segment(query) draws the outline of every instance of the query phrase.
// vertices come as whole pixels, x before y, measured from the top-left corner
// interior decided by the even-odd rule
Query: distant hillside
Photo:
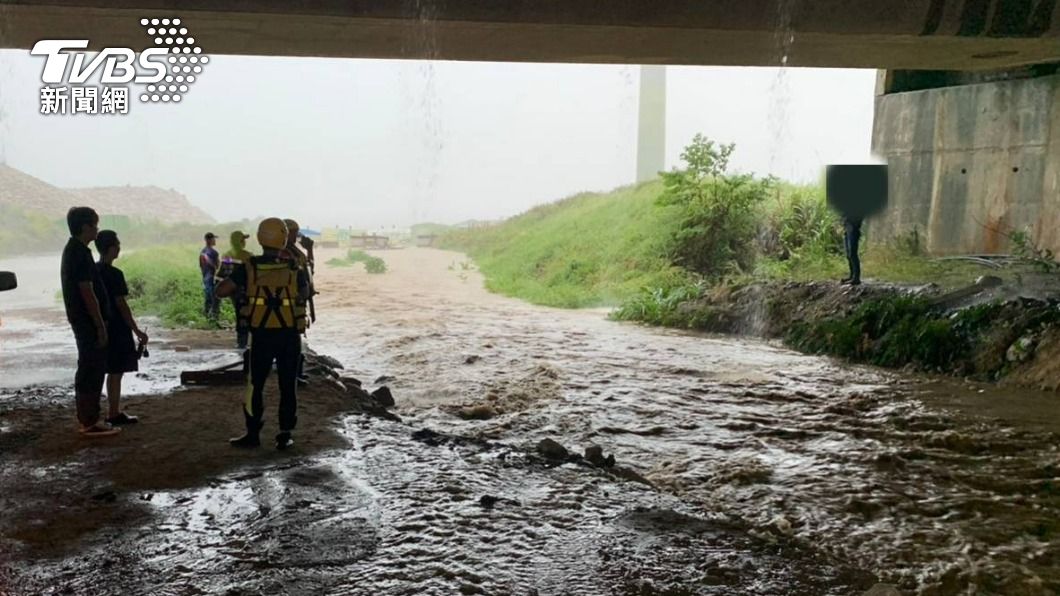
[[[5,256],[56,251],[61,248],[69,236],[65,220],[66,211],[73,205],[93,206],[101,215],[101,227],[117,230],[127,248],[159,244],[178,244],[199,243],[205,231],[212,231],[226,238],[229,231],[236,229],[253,230],[254,222],[236,222],[217,224],[210,216],[194,206],[180,193],[155,187],[114,187],[79,189],[61,189],[6,165],[0,163],[0,219],[5,223],[0,228],[0,254]]]
[[[47,217],[57,217],[64,216],[67,209],[76,203],[76,199],[68,192],[4,164],[0,164],[0,206],[10,207]]]
[[[180,222],[193,224],[214,223],[215,219],[190,203],[184,195],[172,190],[168,190],[153,186],[141,187],[131,186],[107,187],[76,189],[68,191],[82,204],[91,206],[101,213],[119,213],[135,219],[164,221],[171,223]]]
[[[165,190],[154,186],[142,187],[127,186],[74,189],[62,189],[4,164],[0,164],[0,205],[47,218],[63,218],[70,206],[81,205],[93,206],[101,215],[118,214],[136,220],[193,223],[191,224],[213,223],[214,219],[190,203],[185,196],[173,190]]]

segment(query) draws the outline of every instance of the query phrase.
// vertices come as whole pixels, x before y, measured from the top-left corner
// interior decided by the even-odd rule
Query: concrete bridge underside
[[[878,240],[918,233],[931,253],[1004,252],[1007,234],[1026,229],[1039,244],[1060,253],[1060,143],[1060,0],[258,0],[0,0],[0,47],[28,48],[41,39],[89,39],[94,50],[105,46],[143,49],[152,44],[139,24],[141,18],[181,18],[206,54],[599,63],[880,68],[873,148],[890,163],[891,205],[885,215],[871,224],[870,237]]]
[[[151,44],[138,24],[140,17],[181,17],[208,54],[224,54],[552,62],[776,66],[786,53],[788,66],[955,70],[993,69],[1060,60],[1060,8],[1055,0],[421,0],[0,0],[0,47],[27,48],[41,38],[88,38],[93,44],[142,48]]]

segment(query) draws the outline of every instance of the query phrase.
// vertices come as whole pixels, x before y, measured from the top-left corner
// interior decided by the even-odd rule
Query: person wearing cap
[[[94,241],[100,257],[97,268],[105,288],[108,302],[107,310],[112,314],[106,323],[109,341],[106,350],[106,385],[109,410],[106,422],[112,425],[118,426],[136,423],[138,419],[120,410],[121,385],[124,373],[138,371],[139,351],[133,337],[144,347],[148,341],[148,335],[139,328],[126,301],[129,292],[123,272],[112,264],[120,254],[121,244],[116,232],[109,230],[101,230]]]
[[[204,293],[204,315],[210,320],[216,322],[219,314],[219,301],[215,294],[215,277],[219,268],[220,262],[219,254],[215,248],[216,242],[216,235],[211,232],[204,234],[205,247],[200,251],[199,264],[202,276],[202,281]]]
[[[253,256],[245,247],[249,235],[238,229],[230,234],[230,249],[221,255],[221,261],[216,278],[218,284],[232,276],[237,269],[245,267],[245,263]],[[230,297],[236,316],[237,349],[242,350],[247,349],[248,331],[245,318],[240,315],[245,298],[241,292],[236,292]]]

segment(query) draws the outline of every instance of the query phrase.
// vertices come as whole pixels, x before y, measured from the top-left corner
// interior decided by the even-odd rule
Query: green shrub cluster
[[[661,173],[664,189],[658,200],[661,206],[678,206],[682,215],[672,235],[669,255],[674,263],[709,279],[716,280],[726,275],[750,271],[757,256],[755,241],[759,225],[760,207],[771,194],[775,185],[775,179],[758,179],[752,175],[727,175],[728,161],[735,148],[733,144],[719,146],[699,133],[681,155],[687,168]]]
[[[370,255],[364,251],[360,250],[350,249],[345,257],[341,258],[332,258],[327,261],[328,265],[340,267],[347,267],[352,266],[358,263],[363,263],[367,273],[372,274],[381,274],[387,271],[385,261],[381,258]]]
[[[672,286],[648,288],[632,297],[611,313],[611,318],[617,320],[637,321],[655,325],[674,327],[697,327],[697,321],[681,311],[681,305],[700,298],[705,290],[705,282],[700,280]],[[709,317],[709,312],[699,308],[694,316],[701,317]]]

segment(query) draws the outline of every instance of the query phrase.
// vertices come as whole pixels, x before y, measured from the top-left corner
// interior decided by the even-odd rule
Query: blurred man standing
[[[78,355],[74,386],[77,416],[82,435],[88,437],[100,437],[116,435],[120,430],[100,420],[100,403],[105,376],[108,339],[107,321],[108,315],[108,300],[105,287],[88,246],[98,235],[99,215],[90,207],[73,207],[68,211],[67,222],[71,237],[63,251],[61,262],[61,285],[66,314],[74,334]]]
[[[848,264],[849,272],[849,276],[841,280],[841,284],[848,285],[861,285],[861,267],[859,253],[859,246],[861,234],[862,218],[846,215],[842,217],[844,228],[844,238],[845,252]]]
[[[220,264],[219,254],[215,248],[216,242],[216,235],[211,232],[204,234],[205,247],[200,251],[199,264],[202,276],[202,281],[204,293],[204,315],[211,321],[217,322],[219,312],[219,301],[215,294],[215,277],[218,271]]]

